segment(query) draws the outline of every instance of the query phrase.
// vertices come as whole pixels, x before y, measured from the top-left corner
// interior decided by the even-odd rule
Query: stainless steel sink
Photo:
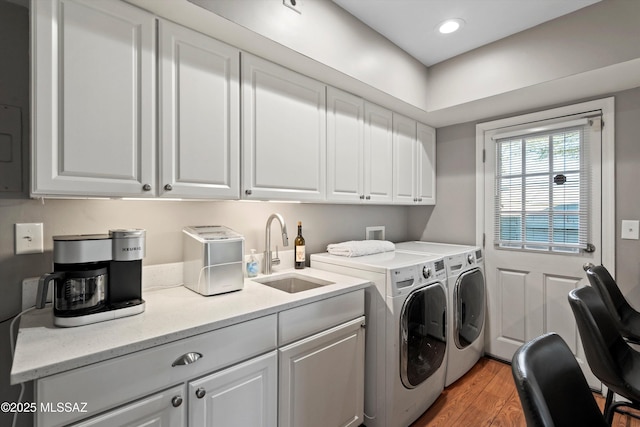
[[[281,291],[289,293],[295,293],[309,290],[328,285],[334,284],[334,282],[324,280],[300,274],[292,273],[280,275],[270,277],[264,277],[256,279],[251,279],[254,281]]]

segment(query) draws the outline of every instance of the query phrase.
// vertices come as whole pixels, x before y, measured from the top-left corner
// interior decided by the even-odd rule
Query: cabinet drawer
[[[327,329],[364,315],[364,290],[356,291],[312,303],[281,312],[279,314],[278,333],[278,345],[285,345],[297,340]]]
[[[98,413],[170,386],[256,356],[276,348],[276,330],[277,318],[274,314],[142,351],[44,378],[36,381],[36,397],[38,402],[86,402],[87,413],[37,413],[37,427],[60,426]],[[196,361],[188,364],[172,366],[173,363],[188,353],[198,353],[203,356]]]

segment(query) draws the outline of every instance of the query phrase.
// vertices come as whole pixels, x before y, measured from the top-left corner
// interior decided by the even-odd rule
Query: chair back
[[[572,426],[603,427],[607,425],[581,370],[572,352],[560,336],[555,333],[548,333],[526,343],[517,350],[512,359],[512,373],[528,427]]]
[[[630,332],[623,321],[629,314],[635,311],[628,303],[618,286],[616,282],[604,266],[594,266],[586,270],[587,277],[592,287],[597,291],[612,317],[622,335],[625,336]]]
[[[581,288],[570,291],[568,299],[575,318],[583,345],[587,361],[594,375],[599,379],[609,388],[615,392],[631,399],[637,398],[633,396],[629,396],[630,390],[622,372],[622,366],[628,361],[636,359],[636,355],[630,354],[634,351],[628,346],[619,332],[613,319],[597,292],[592,287],[586,286]]]

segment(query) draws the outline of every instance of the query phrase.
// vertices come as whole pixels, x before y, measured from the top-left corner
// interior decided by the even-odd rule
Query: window
[[[522,131],[494,136],[496,147],[496,179],[495,188],[496,204],[495,245],[500,248],[575,253],[587,247],[589,232],[589,202],[590,186],[588,150],[588,121],[584,119],[558,125],[544,131],[530,132]]]

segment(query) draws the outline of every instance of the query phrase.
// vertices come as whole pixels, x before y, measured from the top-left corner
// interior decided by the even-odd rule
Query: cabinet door
[[[154,194],[155,134],[155,21],[151,14],[119,1],[50,0],[32,2],[32,45],[33,49],[32,80],[34,110],[32,178],[32,194],[37,195],[122,196],[150,196]]]
[[[115,426],[138,427],[177,427],[186,426],[186,400],[185,386],[181,385],[150,396],[82,422],[73,425],[73,427],[110,427]],[[88,401],[88,405],[92,404]]]
[[[160,80],[160,144],[161,150],[160,195],[168,197],[239,198],[240,127],[239,118],[239,50],[199,33],[161,19],[159,24]]]
[[[417,123],[417,164],[416,168],[417,174],[417,204],[432,205],[436,203],[436,134],[435,129],[423,124]]]
[[[364,154],[364,102],[361,98],[328,86],[327,91],[327,200],[357,202],[365,199],[363,182],[364,174],[363,168]]]
[[[242,53],[242,109],[243,131],[242,138],[244,171],[243,176],[244,198],[253,199],[309,200],[325,200],[326,150],[326,136],[325,85],[312,79],[251,55]]]
[[[393,199],[393,115],[391,111],[371,103],[365,103],[365,117],[364,180],[365,202],[390,203]]]
[[[364,316],[279,349],[279,427],[327,427],[358,426],[363,423],[364,389]]]
[[[393,183],[393,199],[394,203],[398,203],[415,204],[416,195],[415,186],[416,180],[416,121],[400,115],[394,114],[393,119],[394,168]]]
[[[273,351],[264,355],[189,383],[189,425],[193,427],[275,427],[277,422],[277,352]]]

